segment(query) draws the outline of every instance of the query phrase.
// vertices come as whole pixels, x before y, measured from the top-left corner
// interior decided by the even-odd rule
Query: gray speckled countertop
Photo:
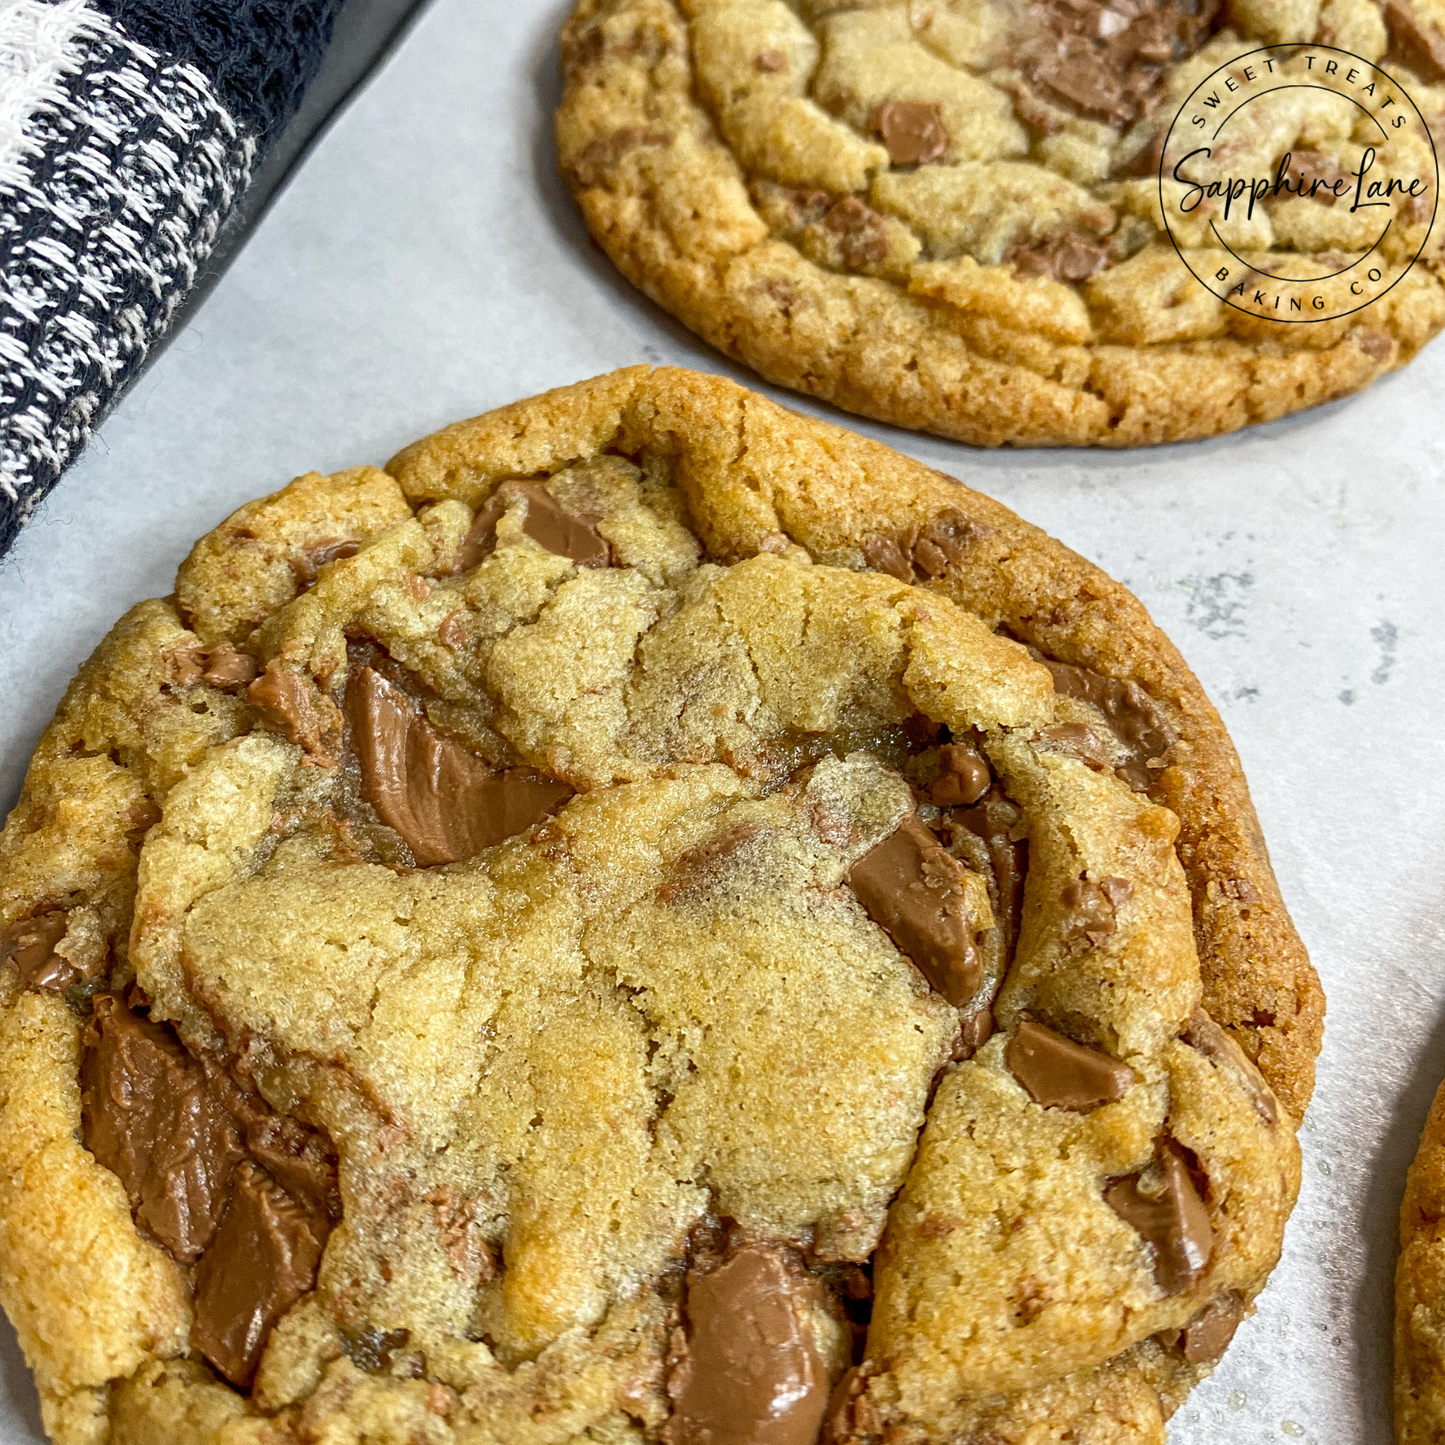
[[[1318,1092],[1304,1128],[1305,1182],[1280,1269],[1220,1369],[1175,1418],[1175,1445],[1240,1445],[1283,1440],[1339,1445],[1388,1441],[1391,1293],[1399,1193],[1430,1098],[1445,1069],[1445,505],[1445,342],[1359,398],[1224,440],[1138,453],[982,452],[833,415],[1005,501],[1129,584],[1176,640],[1224,715],[1245,762],[1282,886],[1330,997]],[[28,754],[75,668],[133,600],[166,591],[192,541],[239,504],[307,470],[383,461],[402,444],[456,418],[637,360],[685,364],[750,380],[631,290],[590,244],[554,171],[550,132],[562,0],[439,0],[321,145],[203,308],[102,430],[0,567],[0,805],[13,802]],[[41,1439],[33,1391],[8,1327],[0,1324],[0,1445]]]

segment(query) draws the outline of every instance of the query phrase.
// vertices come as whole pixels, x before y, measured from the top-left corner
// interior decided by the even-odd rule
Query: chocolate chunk
[[[495,550],[496,528],[512,497],[521,496],[527,501],[522,531],[552,554],[567,557],[579,566],[606,567],[611,564],[607,543],[596,533],[591,519],[576,516],[564,510],[552,497],[541,482],[509,479],[501,484],[476,515],[453,565],[456,571],[468,571]]]
[[[339,740],[339,716],[334,703],[320,692],[309,677],[287,669],[277,660],[273,660],[262,675],[247,687],[247,700],[267,729],[281,733],[289,741],[301,747],[312,761],[322,766],[335,764],[330,750]]]
[[[1162,1332],[1157,1337],[1164,1346],[1177,1350],[1188,1363],[1195,1365],[1214,1364],[1223,1356],[1245,1314],[1245,1303],[1237,1293],[1230,1291],[1209,1301],[1181,1330]]]
[[[932,986],[954,1007],[967,1003],[979,986],[982,966],[973,938],[977,929],[967,907],[963,866],[951,856],[915,815],[909,815],[892,835],[861,858],[850,870],[849,881],[869,917],[886,931],[898,949],[910,958]]]
[[[1146,144],[1129,158],[1115,165],[1111,173],[1113,178],[1148,178],[1157,177],[1161,168],[1166,130],[1160,129],[1154,132]]]
[[[754,68],[761,73],[777,73],[787,69],[788,64],[786,55],[776,50],[766,50],[758,54],[754,60]]]
[[[364,794],[384,823],[402,835],[420,866],[456,862],[526,830],[554,812],[573,792],[566,784],[523,770],[496,771],[461,744],[443,737],[416,709],[403,691],[370,667],[355,669],[347,687],[346,703],[352,746],[361,767]]]
[[[1158,1142],[1155,1163],[1150,1169],[1111,1182],[1104,1191],[1105,1202],[1123,1221],[1140,1234],[1153,1251],[1153,1268],[1156,1282],[1167,1295],[1177,1294],[1191,1287],[1203,1275],[1216,1244],[1209,1214],[1195,1187],[1177,1143],[1165,1137]]]
[[[214,687],[223,689],[250,683],[257,676],[257,664],[254,658],[237,650],[230,642],[222,642],[213,647],[201,649],[202,675],[204,682]]]
[[[709,1272],[697,1268],[689,1273],[685,1310],[689,1326],[684,1353],[671,1370],[667,1387],[674,1409],[661,1434],[667,1445],[814,1445],[829,1402],[829,1378],[818,1352],[808,1312],[824,1303],[824,1287],[777,1246],[746,1245]]]
[[[1389,46],[1385,59],[1407,67],[1428,85],[1445,82],[1445,35],[1438,26],[1420,14],[1408,0],[1384,0],[1383,7],[1389,41]]]
[[[991,1007],[984,1006],[965,1016],[961,1021],[958,1035],[951,1053],[953,1060],[961,1061],[972,1057],[994,1033],[995,1021]]]
[[[1107,677],[1086,668],[1058,662],[1036,653],[1050,672],[1056,693],[1084,701],[1099,709],[1120,741],[1135,756],[1115,771],[1136,791],[1147,791],[1157,770],[1149,766],[1150,762],[1160,758],[1177,739],[1177,734],[1165,719],[1159,707],[1137,683]]]
[[[987,762],[972,747],[956,744],[944,744],[939,751],[940,774],[930,787],[930,801],[941,807],[968,806],[976,803],[988,792],[992,779]]]
[[[244,1388],[251,1383],[272,1327],[313,1285],[330,1226],[328,1216],[296,1200],[259,1166],[248,1161],[238,1166],[231,1200],[212,1243],[196,1270],[192,1343],[231,1384]]]
[[[930,578],[941,577],[954,565],[962,561],[970,547],[983,535],[984,529],[959,512],[949,509],[930,519],[920,527],[914,525],[896,538],[874,534],[864,539],[861,548],[867,566],[911,584],[919,573]]]
[[[291,560],[291,568],[299,590],[304,591],[314,584],[322,567],[337,560],[353,556],[358,552],[360,544],[354,540],[333,539],[320,542],[308,548],[299,556]]]
[[[98,1161],[120,1178],[138,1219],[179,1262],[191,1262],[209,1245],[225,1207],[232,1172],[243,1153],[237,1123],[210,1085],[203,1067],[184,1050],[171,1031],[142,1017],[113,995],[97,996],[81,1071],[84,1141]]]
[[[341,1331],[341,1341],[343,1352],[358,1369],[369,1372],[388,1370],[397,1351],[406,1346],[410,1339],[410,1331],[402,1328],[383,1331],[375,1329],[356,1331]]]
[[[823,227],[840,237],[840,251],[844,265],[855,269],[868,265],[876,265],[885,259],[888,253],[888,244],[881,215],[856,196],[849,195],[835,202],[823,217]]]
[[[1023,894],[1028,865],[1028,840],[1015,840],[1011,834],[1021,815],[1019,809],[996,791],[972,808],[953,810],[948,816],[949,823],[963,827],[982,840],[988,852],[992,873],[991,899],[1003,936],[1003,957],[1006,962],[1012,958],[1021,922]]]
[[[1063,753],[1079,760],[1097,771],[1107,771],[1110,767],[1110,757],[1102,741],[1093,730],[1080,723],[1064,723],[1047,726],[1039,730],[1038,739],[1050,751]]]
[[[607,543],[599,536],[590,522],[563,510],[540,483],[528,482],[515,485],[514,490],[526,498],[527,506],[523,527],[524,533],[553,554],[567,557],[581,567],[608,567],[610,559]]]
[[[1083,875],[1060,891],[1060,903],[1074,915],[1065,925],[1064,936],[1066,942],[1086,938],[1094,945],[1101,945],[1117,928],[1117,911],[1132,895],[1132,886],[1125,879],[1110,877],[1095,882]]]
[[[1169,66],[1194,52],[1213,29],[1222,0],[1170,0],[1147,6],[1101,0],[1040,0],[1029,8],[1040,28],[1039,38],[1022,66],[1029,80],[1052,100],[1083,115],[1124,127],[1151,111],[1162,96]]]
[[[1184,1041],[1230,1073],[1249,1097],[1256,1112],[1265,1123],[1272,1127],[1278,1124],[1278,1105],[1262,1076],[1237,1042],[1203,1010],[1198,1010],[1191,1018],[1182,1037]]]
[[[872,124],[888,151],[893,165],[908,166],[932,162],[942,159],[948,148],[948,135],[944,125],[941,108],[938,104],[903,100],[890,100],[877,107],[872,118]]]
[[[1056,231],[1048,237],[1010,248],[1004,259],[1022,277],[1047,277],[1054,280],[1076,283],[1084,281],[1109,263],[1110,253],[1108,245],[1076,231]]]
[[[872,536],[863,541],[861,550],[869,568],[890,575],[903,582],[911,584],[915,578],[912,561],[897,541],[886,537]]]
[[[12,959],[16,965],[22,987],[60,992],[80,979],[81,974],[69,961],[56,953],[55,949],[68,931],[68,915],[62,911],[52,911],[14,924],[0,932],[0,964]]]
[[[1100,1051],[1080,1045],[1038,1022],[1027,1020],[1020,1024],[1004,1053],[1007,1066],[1032,1099],[1043,1107],[1084,1113],[1124,1097],[1137,1078],[1132,1068]]]

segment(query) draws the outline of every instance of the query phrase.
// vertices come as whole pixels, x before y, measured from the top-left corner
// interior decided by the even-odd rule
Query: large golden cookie
[[[1445,1226],[1445,1089],[1442,1085],[1435,1098],[1421,1136],[1418,1152],[1409,1172],[1400,1217],[1400,1253],[1396,1270],[1395,1363],[1395,1420],[1398,1445],[1436,1445],[1445,1438]]]
[[[628,279],[712,344],[774,381],[871,417],[979,444],[1131,446],[1214,435],[1353,393],[1414,356],[1445,322],[1434,134],[1445,135],[1445,0],[1140,0],[580,0],[561,37],[566,90],[555,122],[562,169],[598,242]],[[1182,173],[1221,186],[1231,178],[1288,182],[1257,201],[1198,195],[1160,168],[1161,137],[1195,86],[1235,58],[1285,40],[1331,47],[1269,60],[1271,92],[1250,97],[1208,157]],[[1355,169],[1365,166],[1365,184],[1391,176],[1390,200],[1356,207]],[[1380,93],[1381,77],[1340,52],[1383,64],[1420,109]],[[1367,110],[1399,102],[1389,128]]]
[[[265,1445],[326,1440],[531,1445],[594,1442],[1163,1441],[1164,1420],[1222,1352],[1274,1264],[1299,1177],[1294,1128],[1310,1093],[1324,1001],[1280,901],[1234,751],[1198,684],[1128,592],[996,503],[891,451],[702,375],[637,367],[455,425],[376,468],[305,478],[240,510],[195,546],[170,597],[132,608],[81,671],[40,744],[0,847],[0,1293],[34,1367],[51,1436],[66,1445]]]

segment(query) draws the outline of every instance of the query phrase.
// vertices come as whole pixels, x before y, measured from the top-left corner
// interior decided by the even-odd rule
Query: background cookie
[[[1437,1092],[1420,1139],[1419,1150],[1409,1171],[1400,1216],[1400,1251],[1396,1274],[1395,1357],[1395,1432],[1400,1445],[1427,1445],[1445,1438],[1445,1340],[1442,1336],[1442,1316],[1445,1312],[1445,1238],[1440,1227],[1445,1195],[1445,1089]]]
[[[506,408],[407,449],[389,469],[309,477],[237,513],[194,549],[171,600],[134,608],[79,676],[41,747],[0,849],[5,924],[5,1299],[38,1372],[52,1432],[70,1440],[260,1439],[388,1427],[425,1439],[632,1438],[648,1423],[683,1441],[706,1418],[707,1322],[751,1289],[789,1301],[770,1327],[820,1416],[834,1378],[833,1432],[923,1439],[982,1427],[1007,1440],[1046,1424],[1085,1438],[1159,1440],[1163,1419],[1222,1347],[1273,1260],[1298,1177],[1292,1125],[1308,1096],[1322,1001],[1274,889],[1232,749],[1194,681],[1127,592],[999,506],[899,456],[705,377],[635,369]],[[1017,1148],[1037,1160],[1056,1211],[994,1195],[978,1171]],[[786,960],[791,987],[759,1015],[774,974],[757,972],[738,1006],[727,980],[749,953]],[[953,1350],[966,1331],[911,1326],[934,1309],[987,1324],[994,1356]],[[1025,1225],[985,1271],[976,1255],[998,1213]],[[168,1155],[170,1099],[205,1146]],[[1010,902],[1019,833],[1031,849],[1023,915]],[[865,1272],[892,1192],[907,1175],[870,1288]],[[937,895],[938,917],[897,906],[898,881]],[[951,1055],[914,1160],[911,1139],[945,1050]],[[705,1141],[707,1174],[658,1169]],[[196,1357],[273,1413],[264,1423]],[[795,1070],[808,1088],[809,1129],[797,1129]],[[853,1066],[838,1077],[815,1073],[843,1047]],[[752,1104],[715,1111],[739,1082]]]
[[[556,119],[561,165],[595,236],[623,274],[703,337],[772,380],[872,417],[976,443],[1140,445],[1224,432],[1348,394],[1410,358],[1445,322],[1438,239],[1410,270],[1435,215],[1431,137],[1414,123],[1379,145],[1380,165],[1430,178],[1427,196],[1396,198],[1376,262],[1400,281],[1383,298],[1359,311],[1314,324],[1279,324],[1247,295],[1231,307],[1193,277],[1245,263],[1252,275],[1324,275],[1370,242],[1369,217],[1324,191],[1229,209],[1210,198],[1182,213],[1183,184],[1166,181],[1167,232],[1158,177],[1160,135],[1193,87],[1232,57],[1281,41],[1318,41],[1391,66],[1436,129],[1445,103],[1445,34],[1433,0],[1343,0],[1123,7],[900,0],[866,6],[814,0],[582,0],[563,32],[565,94]],[[1294,176],[1327,184],[1352,172],[1369,145],[1354,101],[1322,89],[1303,58],[1282,63],[1312,82],[1259,97],[1219,164],[1222,173],[1273,176],[1289,154]]]

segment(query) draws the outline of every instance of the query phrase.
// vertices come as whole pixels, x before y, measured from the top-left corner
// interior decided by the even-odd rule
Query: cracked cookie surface
[[[1160,1442],[1166,1418],[1222,1353],[1273,1265],[1299,1180],[1294,1126],[1310,1092],[1323,1001],[1278,897],[1233,749],[1196,682],[1129,593],[999,505],[894,453],[706,376],[638,368],[541,396],[438,433],[378,469],[306,477],[236,513],[195,546],[170,597],[132,608],[81,671],[40,745],[0,844],[0,1283],[58,1442],[132,1445],[339,1440],[497,1442],[1078,1440]]]
[[[562,35],[564,96],[555,121],[561,167],[597,240],[626,277],[704,338],[773,381],[878,419],[980,444],[1130,446],[1214,435],[1347,395],[1408,360],[1445,324],[1445,297],[1431,134],[1445,136],[1445,7],[1437,0],[1263,0],[1034,0],[580,0]],[[1342,81],[1320,79],[1298,55],[1279,64],[1283,85],[1251,101],[1217,157],[1193,163],[1199,180],[1286,173],[1304,194],[1277,193],[1262,205],[1187,204],[1189,187],[1158,176],[1162,133],[1193,87],[1234,58],[1283,41],[1318,42],[1382,64],[1405,84],[1427,122],[1378,134]],[[1380,212],[1338,202],[1335,185],[1372,153],[1391,174],[1428,176],[1428,194],[1394,197],[1372,263],[1399,283],[1370,306],[1346,316],[1341,258],[1370,250]],[[1243,291],[1233,306],[1197,281],[1225,265],[1250,276],[1319,277],[1332,320],[1287,325]]]

